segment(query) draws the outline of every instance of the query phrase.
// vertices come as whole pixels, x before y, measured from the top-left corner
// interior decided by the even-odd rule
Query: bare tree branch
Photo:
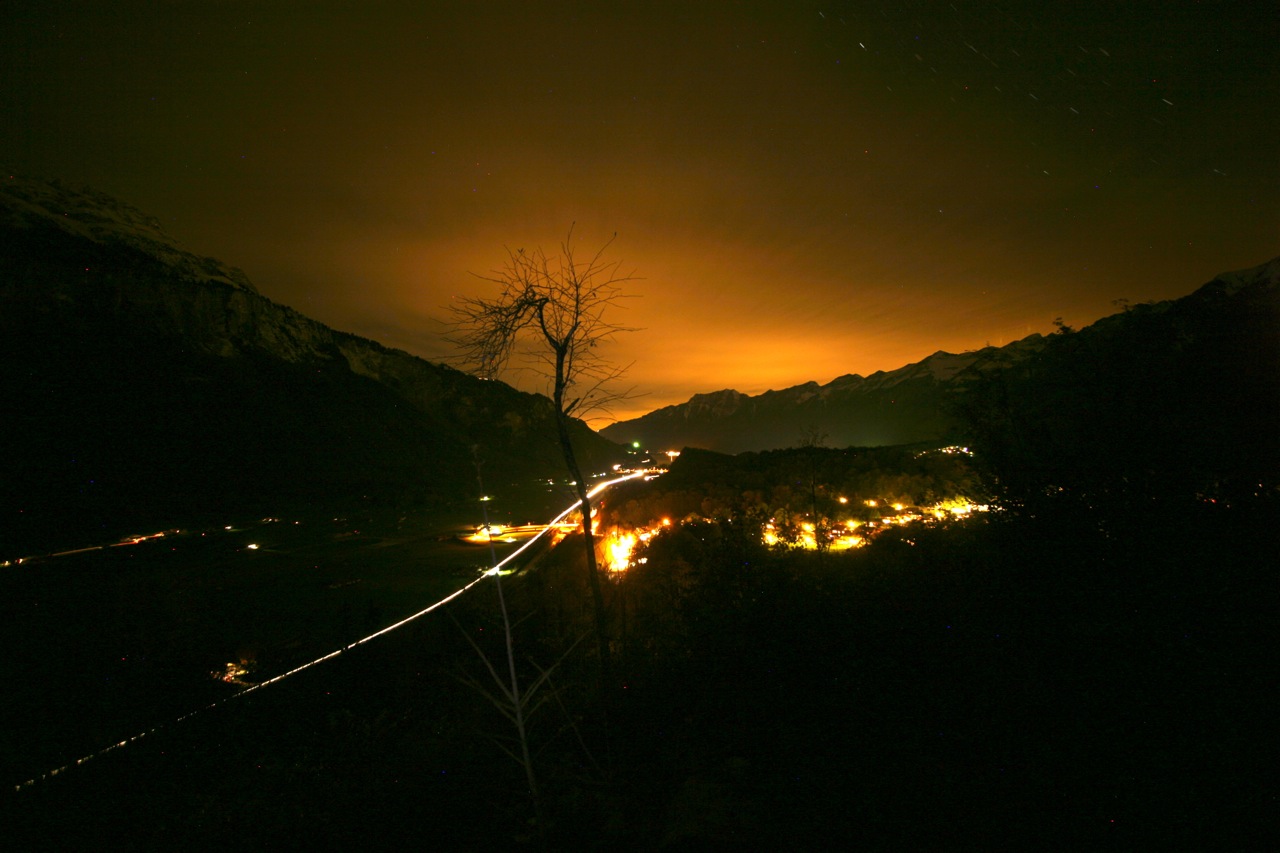
[[[458,361],[484,378],[494,379],[508,369],[529,368],[545,379],[556,417],[557,434],[566,465],[578,492],[589,581],[594,606],[602,692],[610,691],[612,676],[606,615],[591,519],[591,499],[571,441],[570,421],[604,411],[629,395],[614,385],[627,370],[608,361],[601,345],[632,329],[612,321],[608,315],[627,295],[623,287],[636,279],[633,273],[623,271],[621,261],[605,260],[612,237],[585,260],[576,253],[571,226],[557,253],[551,256],[540,248],[530,251],[508,249],[505,265],[479,278],[498,286],[498,295],[490,299],[471,297],[456,300],[451,309],[453,320],[449,340],[459,349]]]
[[[631,393],[614,387],[627,368],[614,365],[601,353],[601,345],[634,328],[611,322],[607,313],[628,297],[623,287],[637,278],[622,270],[622,261],[604,261],[604,254],[613,241],[612,237],[585,262],[576,255],[571,230],[554,257],[541,250],[508,249],[505,265],[478,279],[498,285],[498,296],[491,298],[467,297],[456,299],[450,307],[452,322],[448,339],[458,350],[457,362],[478,375],[493,380],[509,369],[530,369],[547,381],[547,394],[566,415],[579,418],[608,409]]]

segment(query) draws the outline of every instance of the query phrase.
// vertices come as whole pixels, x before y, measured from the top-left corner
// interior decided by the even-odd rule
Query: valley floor
[[[1267,512],[1206,512],[1106,534],[1084,519],[991,521],[878,543],[858,553],[752,555],[751,583],[680,601],[685,628],[674,633],[638,606],[617,660],[624,689],[610,711],[606,738],[591,702],[572,704],[576,729],[542,732],[546,849],[782,850],[859,849],[1262,849],[1275,822],[1277,738],[1271,715],[1277,617],[1274,571],[1255,556],[1276,551]],[[109,845],[118,849],[370,849],[381,846],[479,850],[539,847],[521,773],[488,739],[503,732],[495,713],[453,677],[475,663],[452,619],[423,622],[290,681],[28,790],[4,795],[6,834],[26,850]],[[490,605],[478,599],[453,613],[476,637],[491,620]],[[555,600],[515,578],[509,582],[515,609]],[[588,677],[566,664],[566,697]]]

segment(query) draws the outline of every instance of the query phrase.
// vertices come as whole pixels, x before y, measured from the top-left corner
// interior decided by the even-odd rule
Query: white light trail
[[[347,651],[404,626],[456,599],[484,580],[496,574],[505,566],[530,547],[551,529],[581,505],[581,501],[576,501],[557,516],[541,531],[477,578],[444,598],[405,618],[352,643],[209,705],[192,711],[172,721],[168,725],[173,726],[234,700],[281,681],[319,664],[337,657]],[[19,791],[61,774],[73,767],[83,764],[133,743],[166,727],[162,724],[110,745],[86,756],[15,785],[14,790]],[[644,475],[647,471],[639,471],[600,483],[588,492],[589,498],[618,483]]]

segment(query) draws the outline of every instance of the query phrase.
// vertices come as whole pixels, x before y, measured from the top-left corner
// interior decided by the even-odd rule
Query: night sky
[[[1052,331],[1055,317],[1078,327],[1116,310],[1113,302],[1181,297],[1220,272],[1257,265],[1280,254],[1280,9],[1273,3],[1121,2],[1104,9],[1076,2],[580,2],[66,2],[19,1],[0,16],[0,163],[9,171],[94,186],[153,214],[186,249],[244,268],[263,294],[326,323],[435,360],[447,353],[440,325],[453,294],[486,295],[491,287],[473,276],[501,265],[505,247],[555,246],[575,221],[580,247],[594,248],[617,232],[610,254],[640,276],[617,320],[642,329],[615,344],[641,397],[616,413],[632,415],[727,386],[747,393],[903,366],[940,349],[960,351]]]

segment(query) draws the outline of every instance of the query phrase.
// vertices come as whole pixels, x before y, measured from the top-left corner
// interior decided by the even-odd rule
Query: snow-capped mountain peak
[[[90,188],[71,189],[56,181],[44,181],[4,173],[0,178],[0,215],[9,226],[32,227],[43,224],[102,245],[125,246],[134,249],[171,267],[184,277],[198,281],[214,281],[253,293],[258,293],[244,272],[211,258],[195,255],[180,248],[175,240],[165,233],[158,220],[119,200]]]

